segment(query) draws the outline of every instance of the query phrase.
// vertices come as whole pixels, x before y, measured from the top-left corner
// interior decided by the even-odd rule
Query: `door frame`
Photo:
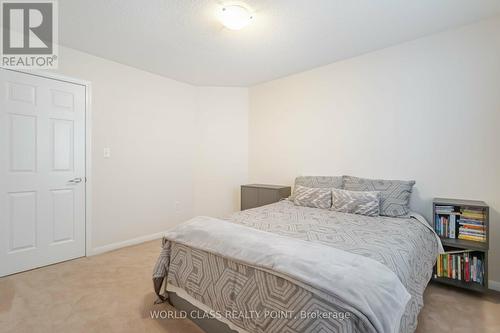
[[[91,228],[92,214],[92,198],[91,194],[92,190],[92,163],[92,128],[91,105],[91,82],[86,80],[78,79],[67,76],[57,73],[38,70],[29,70],[15,69],[0,67],[0,70],[6,70],[59,81],[80,85],[85,87],[85,214],[84,218],[85,222],[85,256],[87,257],[92,255]]]

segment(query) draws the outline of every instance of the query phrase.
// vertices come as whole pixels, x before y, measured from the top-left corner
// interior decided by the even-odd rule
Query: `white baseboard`
[[[125,247],[140,244],[149,241],[162,238],[166,232],[158,232],[160,233],[151,234],[128,240],[114,243],[102,246],[97,247],[91,250],[87,255],[90,256],[96,255],[111,251]]]
[[[491,280],[488,280],[488,283],[489,289],[497,291],[500,291],[500,282]]]

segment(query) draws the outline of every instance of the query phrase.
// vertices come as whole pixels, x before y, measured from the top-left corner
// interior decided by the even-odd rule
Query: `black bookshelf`
[[[457,216],[457,222],[461,218],[459,213],[462,209],[469,209],[480,210],[484,213],[485,238],[485,242],[453,238],[447,238],[440,236],[445,251],[470,251],[479,255],[482,259],[484,266],[484,270],[483,283],[472,282],[468,282],[461,280],[444,277],[435,277],[436,266],[434,268],[432,280],[436,282],[454,286],[460,288],[481,292],[486,292],[488,289],[488,261],[489,239],[489,207],[484,201],[451,199],[439,198],[434,198],[433,203],[432,216],[434,229],[436,229],[436,206],[454,206],[456,212],[453,214]],[[439,216],[448,214],[438,214]]]

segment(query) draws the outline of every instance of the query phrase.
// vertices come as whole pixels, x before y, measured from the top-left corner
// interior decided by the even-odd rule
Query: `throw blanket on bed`
[[[397,276],[383,264],[369,258],[320,244],[283,236],[208,217],[197,217],[176,227],[165,236],[167,240],[201,250],[279,275],[293,282],[302,283],[328,295],[334,295],[366,316],[377,332],[397,332],[410,295]]]

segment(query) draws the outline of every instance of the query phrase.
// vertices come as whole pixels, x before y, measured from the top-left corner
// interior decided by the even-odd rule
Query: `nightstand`
[[[241,210],[249,209],[277,202],[282,199],[289,197],[291,194],[291,187],[289,186],[274,185],[256,184],[250,184],[246,185],[241,185]]]

